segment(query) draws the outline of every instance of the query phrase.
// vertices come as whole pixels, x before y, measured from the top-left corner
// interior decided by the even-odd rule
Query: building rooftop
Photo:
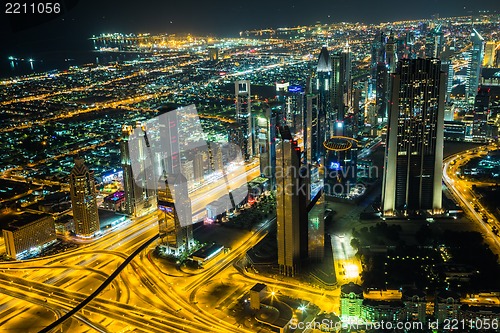
[[[27,225],[43,218],[51,216],[48,214],[36,214],[25,212],[24,213],[17,215],[15,215],[14,219],[10,222],[9,223],[7,228],[4,228],[7,230],[14,231],[19,229]]]

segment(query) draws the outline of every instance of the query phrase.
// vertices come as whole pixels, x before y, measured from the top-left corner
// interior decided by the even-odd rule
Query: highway
[[[452,155],[444,159],[443,164],[443,180],[450,192],[471,219],[483,232],[483,236],[490,245],[493,252],[500,255],[500,238],[492,232],[491,226],[497,226],[500,231],[500,226],[499,222],[494,215],[487,211],[476,198],[472,190],[472,186],[475,182],[471,182],[461,179],[458,175],[458,171],[461,166],[466,164],[471,158],[480,156],[481,151],[483,154],[490,149],[497,149],[496,145],[489,145],[469,150]],[[492,222],[488,224],[483,222],[482,214],[487,216],[488,220]]]

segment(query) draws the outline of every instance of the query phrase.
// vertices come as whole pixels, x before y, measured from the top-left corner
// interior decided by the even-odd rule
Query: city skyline
[[[468,16],[427,15],[423,19],[376,24],[339,22],[284,27],[266,28],[266,16],[280,11],[290,23],[299,17],[292,10],[302,10],[302,23],[335,8],[333,3],[306,4],[280,3],[261,7],[259,3],[190,5],[206,32],[221,15],[228,20],[215,24],[226,29],[233,24],[241,27],[233,38],[199,33],[188,19],[192,34],[154,32],[168,22],[173,28],[185,12],[172,13],[172,23],[159,4],[153,14],[137,3],[135,10],[106,3],[86,12],[101,15],[110,26],[122,12],[121,23],[104,33],[97,17],[83,15],[81,1],[66,1],[77,6],[58,19],[89,18],[79,32],[64,30],[83,51],[74,53],[65,42],[43,45],[52,51],[27,58],[20,47],[6,57],[8,75],[0,80],[0,282],[2,331],[71,332],[173,332],[242,333],[357,332],[380,332],[383,328],[444,333],[455,320],[466,333],[481,325],[492,332],[500,331],[500,211],[497,203],[500,175],[500,13],[479,13]],[[380,10],[389,16],[403,7],[363,2],[356,15]],[[448,3],[422,2],[409,16],[423,11],[455,8]],[[29,47],[32,39],[62,26],[54,20],[23,41]],[[135,26],[140,24],[146,14],[152,24],[146,33]],[[252,22],[258,28],[244,28],[257,10],[263,17]],[[249,15],[235,23],[232,13],[241,11]],[[169,8],[183,9],[184,3]]]

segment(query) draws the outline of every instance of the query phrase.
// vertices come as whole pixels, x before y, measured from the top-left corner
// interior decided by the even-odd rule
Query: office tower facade
[[[156,199],[155,181],[152,168],[147,168],[146,160],[149,158],[144,140],[136,140],[139,145],[132,147],[129,146],[129,141],[134,140],[136,136],[145,134],[145,127],[138,121],[134,130],[133,126],[125,125],[122,128],[122,134],[120,144],[121,160],[121,164],[123,171],[123,180],[125,196],[125,210],[128,215],[136,217],[142,216],[156,209],[157,204]],[[138,167],[140,171],[137,175],[133,173],[132,162]],[[135,148],[135,152],[130,150]]]
[[[371,56],[371,74],[370,95],[375,94],[377,87],[377,82],[378,74],[377,76],[378,69],[377,67],[379,63],[385,63],[385,52],[386,36],[384,32],[380,31],[375,35],[372,43]]]
[[[326,154],[324,176],[324,189],[325,195],[337,197],[348,198],[350,193],[354,188],[357,182],[357,141],[348,137],[340,136],[329,138],[323,143],[326,150]]]
[[[337,135],[343,135],[337,131],[339,127],[335,124],[343,121],[347,114],[348,108],[352,103],[350,94],[351,90],[351,62],[349,49],[348,47],[342,52],[332,54],[332,103],[333,111],[327,114],[329,134],[325,138]]]
[[[316,79],[313,92],[317,94],[318,98],[318,113],[317,120],[318,124],[317,129],[318,130],[317,134],[321,142],[324,139],[330,126],[330,121],[333,116],[333,108],[332,104],[333,98],[332,64],[332,60],[326,46],[323,46],[320,53],[316,69]],[[317,158],[322,158],[321,150],[317,150],[318,155]]]
[[[87,168],[82,158],[77,157],[75,160],[75,164],[70,174],[70,189],[73,213],[75,232],[79,237],[93,237],[100,231],[100,227],[95,187],[94,173]]]
[[[386,60],[385,62],[389,71],[389,73],[394,73],[396,69],[398,61],[397,53],[397,49],[396,38],[393,32],[391,31],[386,44],[385,48],[386,56]]]
[[[189,198],[187,179],[181,173],[175,174],[171,174],[165,173],[160,179],[158,193],[158,210],[159,238],[161,246],[166,254],[176,256],[189,251],[194,244],[192,228],[192,215],[191,202]]]
[[[497,57],[498,53],[500,50],[500,42],[490,41],[489,41],[485,43],[485,47],[483,63],[483,67],[491,68],[499,66],[498,65],[498,61]]]
[[[305,95],[303,87],[298,85],[288,86],[288,94],[286,104],[287,121],[287,125],[291,128],[293,134],[298,136],[304,135],[305,107]]]
[[[277,209],[277,232],[278,254],[278,263],[281,275],[290,276],[294,276],[300,269],[302,262],[307,259],[308,248],[307,241],[307,229],[308,225],[306,207],[306,194],[308,191],[308,183],[301,174],[301,150],[293,139],[290,131],[287,126],[279,128],[280,136],[277,146],[276,161],[277,168],[276,175]]]
[[[444,95],[446,74],[441,71],[441,65],[439,59],[405,59],[400,61],[396,73],[392,75],[392,95],[388,127],[382,195],[382,211],[384,215],[392,215],[399,212],[429,211],[438,214],[442,208],[442,192],[441,187],[443,152],[444,104]]]
[[[244,139],[242,149],[244,157],[246,161],[250,160],[254,154],[254,142],[253,137],[254,135],[251,108],[251,90],[250,81],[246,80],[235,81],[236,112],[236,116],[237,122],[241,125],[242,133]]]
[[[203,182],[204,178],[205,170],[205,163],[204,161],[206,156],[205,157],[204,152],[196,152],[194,157],[193,164],[193,169],[194,181],[198,183],[199,183]]]
[[[451,95],[453,87],[454,74],[454,70],[452,61],[448,59],[445,59],[441,61],[441,70],[447,74],[446,80],[445,91],[445,102],[450,104],[451,100]]]
[[[476,95],[478,90],[481,72],[481,66],[483,61],[484,53],[484,38],[478,33],[476,29],[473,29],[471,36],[472,47],[469,53],[469,60],[467,69],[466,92],[466,97],[470,104],[473,104]]]
[[[308,163],[313,165],[317,163],[320,159],[322,149],[321,145],[322,145],[319,116],[319,108],[318,104],[319,102],[318,95],[314,94],[307,94],[306,99],[306,110],[305,133],[304,138],[306,153],[306,158]]]
[[[473,141],[480,142],[485,142],[488,138],[488,120],[490,108],[490,88],[480,88],[475,98],[473,113],[474,113],[472,129],[472,137]]]
[[[441,53],[443,49],[444,43],[444,34],[442,31],[442,26],[443,25],[439,24],[432,30],[427,34],[426,39],[425,50],[425,54],[427,58],[441,58]]]
[[[378,123],[386,122],[388,115],[388,105],[390,81],[390,77],[387,66],[384,62],[379,62],[376,67],[377,68],[376,85],[376,99],[377,117]]]
[[[276,165],[276,113],[268,106],[264,106],[264,115],[257,118],[258,131],[257,134],[259,149],[260,167],[261,175],[270,179],[271,187],[272,189],[274,187],[275,179],[274,181]]]

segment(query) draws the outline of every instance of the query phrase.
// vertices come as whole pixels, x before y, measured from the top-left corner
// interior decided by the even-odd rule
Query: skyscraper
[[[303,176],[301,173],[301,152],[296,141],[293,140],[289,127],[279,127],[280,134],[280,138],[277,144],[276,164],[277,222],[278,262],[280,269],[280,273],[287,276],[294,276],[300,269],[301,263],[307,258],[308,250],[307,240],[308,236],[307,230],[308,224],[306,207],[308,188],[307,175]]]
[[[475,98],[473,113],[474,114],[473,121],[473,126],[472,133],[473,141],[485,141],[489,132],[487,123],[489,114],[490,102],[490,88],[480,88]]]
[[[478,33],[476,29],[473,29],[471,36],[472,47],[469,53],[469,60],[467,69],[466,92],[466,97],[470,104],[473,104],[476,95],[478,90],[481,72],[481,66],[483,61],[484,51],[484,38]]]
[[[189,197],[187,180],[181,173],[175,174],[171,174],[165,173],[160,179],[158,194],[158,212],[159,234],[161,245],[167,254],[176,256],[189,250],[193,244],[192,217],[191,201]]]
[[[500,50],[500,42],[491,41],[487,41],[485,45],[484,57],[483,64],[484,67],[496,67],[498,62],[497,55]]]
[[[306,158],[308,163],[313,165],[319,161],[322,148],[322,142],[320,134],[319,108],[318,105],[318,95],[314,94],[306,94],[306,112],[305,129],[304,138],[306,153]]]
[[[305,101],[305,96],[303,87],[298,85],[288,86],[288,94],[286,103],[287,125],[291,128],[294,135],[303,134],[304,130],[305,112],[304,113]]]
[[[94,173],[87,168],[82,158],[77,157],[75,160],[75,164],[70,174],[70,192],[72,204],[75,232],[78,236],[85,237],[93,237],[100,229],[98,210],[95,189]]]
[[[250,81],[246,80],[235,81],[236,112],[236,117],[237,121],[241,126],[242,131],[243,129],[244,146],[240,148],[242,148],[244,157],[246,161],[250,160],[254,154],[253,129],[251,109],[251,102]]]
[[[316,83],[313,91],[318,97],[318,115],[317,120],[318,124],[317,129],[318,130],[317,135],[320,142],[324,140],[330,125],[330,120],[333,116],[333,108],[332,104],[333,100],[333,93],[332,68],[333,70],[332,60],[326,46],[323,46],[320,53],[316,69]],[[318,159],[323,156],[322,150],[316,151]]]
[[[440,212],[442,207],[442,192],[441,187],[443,152],[444,108],[445,82],[446,74],[441,71],[441,65],[439,59],[402,59],[399,63],[396,73],[392,75],[392,93],[388,129],[382,195],[382,210],[384,215],[391,215],[398,212],[430,211],[436,213]]]
[[[426,39],[425,50],[425,54],[427,58],[440,58],[443,50],[444,40],[444,35],[442,31],[442,26],[443,25],[439,24],[432,30],[427,34]]]
[[[351,66],[350,53],[348,47],[344,52],[340,52],[332,54],[332,105],[333,109],[331,113],[327,114],[329,132],[325,139],[334,135],[343,135],[338,132],[337,122],[343,122],[347,112],[347,107],[351,102],[350,94],[351,86],[350,78],[351,70]]]
[[[148,155],[148,151],[144,140],[136,140],[137,146],[129,147],[129,140],[133,140],[138,136],[145,135],[145,127],[138,121],[134,130],[133,126],[125,125],[122,128],[122,137],[120,142],[121,162],[123,173],[123,179],[125,195],[125,209],[127,214],[132,216],[139,217],[155,209],[157,205],[156,199],[155,182],[155,178],[153,174],[153,168],[146,168],[146,160],[151,157]],[[132,166],[133,162],[139,171],[140,170],[138,174],[134,174]],[[135,152],[130,150],[135,148]]]
[[[260,167],[261,175],[262,175],[270,179],[271,187],[274,187],[274,180],[276,165],[276,114],[269,106],[265,105],[264,108],[265,114],[257,118],[258,130],[257,136],[259,147]]]

